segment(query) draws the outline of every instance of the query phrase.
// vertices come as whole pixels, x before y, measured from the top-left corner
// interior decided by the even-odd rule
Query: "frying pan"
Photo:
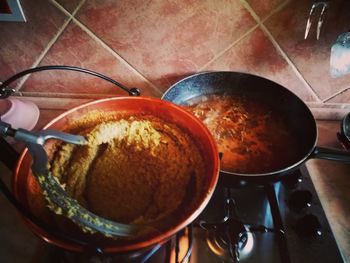
[[[221,174],[228,175],[233,181],[246,182],[264,183],[276,181],[291,173],[306,161],[311,158],[317,158],[340,161],[350,163],[350,155],[348,152],[316,146],[317,142],[318,134],[316,122],[310,110],[300,98],[290,91],[277,83],[261,77],[245,73],[221,71],[223,72],[205,72],[193,75],[183,79],[173,85],[163,94],[162,99],[167,100],[180,105],[187,105],[190,100],[200,96],[215,94],[219,95],[230,94],[246,95],[250,98],[256,98],[268,105],[275,111],[285,120],[290,131],[296,139],[299,153],[297,161],[281,169],[269,172],[249,174],[239,173],[222,170]],[[292,150],[287,148],[286,151]]]
[[[219,169],[219,160],[216,145],[209,131],[202,122],[180,107],[170,102],[154,98],[138,96],[140,91],[133,89],[128,89],[117,82],[101,74],[88,70],[75,67],[63,66],[45,66],[20,72],[3,83],[5,87],[18,78],[27,74],[45,70],[71,70],[85,73],[102,78],[120,87],[131,95],[93,101],[74,108],[62,114],[46,125],[44,129],[64,130],[67,125],[82,118],[91,111],[120,112],[131,115],[146,114],[155,116],[166,122],[174,124],[189,135],[194,142],[203,158],[203,162],[205,166],[205,171],[201,178],[201,186],[191,190],[196,192],[197,197],[193,201],[193,191],[188,197],[192,202],[185,204],[169,218],[159,223],[159,231],[145,235],[127,238],[113,239],[97,234],[92,235],[83,233],[69,221],[65,221],[63,227],[53,224],[56,215],[47,215],[47,210],[44,202],[38,206],[33,205],[32,193],[40,193],[40,188],[31,171],[32,159],[27,150],[22,153],[17,163],[12,181],[13,187],[13,195],[6,187],[0,177],[0,188],[5,195],[24,217],[26,223],[33,232],[48,242],[65,249],[76,252],[103,253],[107,254],[143,250],[165,241],[194,220],[205,207],[214,191],[218,179]],[[13,164],[13,157],[9,162]],[[39,207],[39,210],[32,207]]]

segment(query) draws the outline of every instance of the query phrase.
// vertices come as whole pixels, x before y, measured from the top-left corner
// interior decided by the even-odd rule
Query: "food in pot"
[[[186,133],[174,124],[165,122],[157,117],[146,115],[125,116],[114,113],[94,113],[70,125],[68,131],[77,134],[85,135],[89,143],[85,146],[80,146],[69,144],[57,144],[52,148],[51,169],[52,174],[57,177],[68,193],[82,205],[102,217],[122,223],[146,223],[169,216],[185,203],[188,205],[195,202],[202,182],[200,178],[204,173],[204,167],[203,160],[197,147]]]
[[[298,160],[299,155],[297,143],[291,131],[279,113],[274,111],[270,106],[257,98],[235,94],[228,95],[209,95],[198,97],[189,101],[188,106],[191,112],[196,116],[200,118],[209,129],[217,142],[219,151],[223,153],[221,161],[221,170],[234,173],[251,174],[256,174],[272,172],[281,169],[285,168],[294,163]]]

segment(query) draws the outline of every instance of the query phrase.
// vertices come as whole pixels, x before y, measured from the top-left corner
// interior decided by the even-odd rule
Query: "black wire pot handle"
[[[90,244],[86,242],[72,237],[62,233],[50,227],[35,216],[21,203],[18,201],[9,189],[0,176],[0,190],[8,200],[24,218],[43,230],[51,236],[82,246],[85,251],[99,254],[104,253],[102,249],[93,244]],[[45,66],[28,69],[17,73],[0,84],[0,99],[6,99],[16,91],[8,87],[14,81],[26,75],[33,73],[49,70],[66,70],[84,73],[103,79],[117,86],[126,92],[131,96],[140,96],[140,90],[136,88],[128,88],[120,83],[100,73],[79,67],[62,65],[52,65],[48,66]],[[12,147],[10,144],[0,137],[0,142],[1,150],[0,159],[9,169],[13,170],[19,155]]]
[[[120,83],[100,73],[90,70],[78,67],[73,66],[61,65],[50,65],[46,66],[37,67],[33,68],[22,71],[14,75],[0,84],[0,100],[8,97],[16,91],[8,87],[9,84],[22,77],[29,74],[49,70],[63,70],[74,71],[88,74],[99,78],[109,82],[117,86],[126,92],[131,96],[139,96],[141,91],[137,88],[128,88]]]

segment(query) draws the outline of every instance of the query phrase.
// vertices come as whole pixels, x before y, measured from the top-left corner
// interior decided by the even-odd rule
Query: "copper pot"
[[[74,108],[62,114],[50,122],[44,129],[51,129],[64,130],[69,123],[82,117],[87,113],[93,110],[98,110],[106,112],[116,111],[126,113],[132,115],[143,113],[149,114],[157,117],[167,122],[173,123],[186,132],[194,141],[203,157],[205,165],[205,174],[203,174],[203,188],[199,190],[200,201],[196,203],[187,209],[169,226],[161,232],[145,237],[133,239],[122,239],[114,240],[100,236],[93,236],[80,233],[68,239],[58,237],[25,217],[25,221],[31,230],[46,241],[60,247],[71,251],[80,252],[86,251],[87,247],[97,247],[105,253],[117,253],[137,250],[149,247],[160,242],[163,242],[190,223],[200,214],[210,199],[218,180],[219,168],[218,152],[214,141],[210,133],[200,120],[178,106],[169,102],[154,98],[144,97],[117,97],[94,101]],[[32,193],[37,192],[39,188],[35,178],[31,172],[31,158],[26,149],[22,154],[17,165],[13,179],[13,191],[16,198],[27,209],[32,210],[29,201],[28,196]],[[38,211],[29,211],[37,216]],[[65,234],[74,233],[68,229]]]

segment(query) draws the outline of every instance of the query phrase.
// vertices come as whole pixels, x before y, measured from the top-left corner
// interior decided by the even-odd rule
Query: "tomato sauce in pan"
[[[249,174],[255,174],[273,172],[287,167],[298,161],[300,156],[297,145],[297,142],[287,124],[279,113],[273,110],[271,106],[256,99],[240,95],[207,95],[195,98],[189,101],[187,105],[192,113],[203,121],[205,125],[209,128],[217,143],[219,151],[223,153],[221,161],[221,170],[234,173]]]

